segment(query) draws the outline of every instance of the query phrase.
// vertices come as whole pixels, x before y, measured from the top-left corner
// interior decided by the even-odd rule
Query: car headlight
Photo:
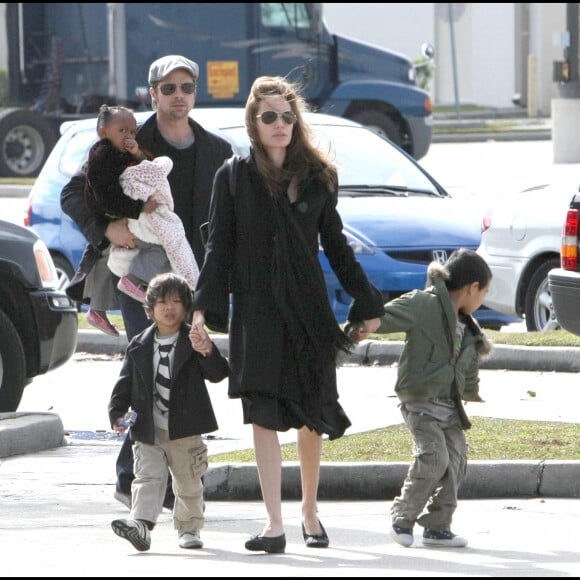
[[[34,254],[35,260],[44,289],[45,288],[54,288],[58,287],[58,277],[53,260],[47,247],[42,240],[37,240],[34,245]]]

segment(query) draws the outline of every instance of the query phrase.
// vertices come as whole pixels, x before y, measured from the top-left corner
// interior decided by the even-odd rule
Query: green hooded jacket
[[[424,397],[456,399],[465,429],[470,427],[461,401],[481,401],[479,394],[479,359],[492,351],[491,343],[472,315],[461,315],[461,320],[466,326],[459,356],[454,355],[454,341],[457,321],[453,304],[445,283],[448,274],[444,267],[436,262],[432,262],[427,271],[427,289],[409,292],[387,303],[377,333],[405,332],[406,336],[404,348],[400,356],[397,380],[395,390],[401,402],[409,402]]]

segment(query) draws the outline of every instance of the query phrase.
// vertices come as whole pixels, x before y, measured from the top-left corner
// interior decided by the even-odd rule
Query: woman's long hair
[[[276,193],[285,192],[292,176],[296,176],[299,184],[303,183],[313,176],[317,178],[329,192],[337,189],[337,177],[336,168],[329,158],[313,145],[311,130],[305,122],[302,113],[307,110],[306,103],[300,93],[297,85],[282,77],[276,76],[261,76],[254,81],[246,104],[246,127],[252,146],[255,160],[258,170],[265,180],[271,192]],[[297,119],[293,127],[292,137],[288,147],[285,162],[282,169],[276,167],[272,162],[258,136],[257,117],[260,102],[266,98],[277,95],[284,97],[289,104]]]

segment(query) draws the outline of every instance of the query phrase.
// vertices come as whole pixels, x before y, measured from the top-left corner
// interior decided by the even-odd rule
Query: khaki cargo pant
[[[193,530],[200,530],[204,524],[203,501],[203,478],[208,468],[207,446],[203,443],[201,434],[169,441],[168,431],[155,429],[157,444],[151,445],[136,441],[134,447],[134,468],[135,478],[132,483],[132,500],[131,519],[141,519],[156,523],[161,512],[166,491],[168,468],[172,476],[175,499],[173,514],[174,529],[180,534]]]
[[[415,522],[425,528],[438,531],[450,530],[452,517],[457,505],[457,497],[459,485],[465,474],[467,463],[467,445],[465,435],[458,416],[453,417],[450,421],[442,422],[430,416],[407,411],[402,405],[401,410],[404,419],[411,433],[414,444],[414,460],[409,469],[399,496],[395,498],[391,510],[392,523],[404,528],[413,528]],[[421,515],[425,507],[427,512]]]

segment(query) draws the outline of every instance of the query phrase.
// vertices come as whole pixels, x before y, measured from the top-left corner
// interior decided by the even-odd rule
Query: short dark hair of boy
[[[177,294],[182,302],[186,312],[186,317],[190,315],[192,311],[193,298],[191,290],[185,278],[177,274],[171,273],[163,273],[154,277],[149,283],[146,294],[146,300],[144,307],[148,316],[151,318],[155,304],[160,300],[164,300],[169,295]]]
[[[456,290],[462,288],[475,282],[479,283],[480,288],[485,288],[488,284],[492,277],[492,273],[486,261],[474,250],[464,248],[460,248],[452,252],[447,261],[445,262],[444,267],[449,272],[449,278],[446,282],[446,285],[449,290]]]

